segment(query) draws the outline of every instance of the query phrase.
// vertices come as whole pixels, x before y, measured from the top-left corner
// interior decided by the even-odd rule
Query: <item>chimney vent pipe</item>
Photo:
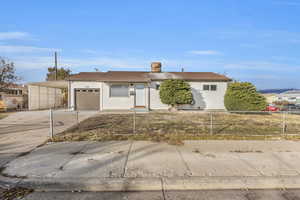
[[[151,72],[158,73],[162,71],[161,68],[162,65],[161,62],[152,62],[151,65]]]

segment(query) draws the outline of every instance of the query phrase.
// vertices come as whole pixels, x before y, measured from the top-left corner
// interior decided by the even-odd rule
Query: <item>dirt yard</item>
[[[134,114],[100,114],[84,121],[61,134],[57,135],[54,139],[55,141],[76,140],[98,140],[121,139],[146,139],[157,140],[174,138],[197,139],[221,139],[230,138],[235,139],[252,138],[279,138],[283,136],[300,134],[300,115],[288,114],[285,116],[282,114],[271,114],[267,113],[259,114],[246,114],[214,113],[212,114],[203,112],[199,113],[184,112],[182,113],[171,113],[167,112],[161,113],[152,112],[154,113],[138,114],[134,117]],[[285,134],[283,134],[283,129],[285,123]]]
[[[8,116],[8,114],[4,113],[0,113],[0,120]]]

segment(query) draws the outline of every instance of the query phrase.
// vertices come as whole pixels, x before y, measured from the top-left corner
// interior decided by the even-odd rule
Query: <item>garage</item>
[[[28,106],[29,110],[38,110],[42,109],[59,108],[66,107],[68,104],[67,98],[67,94],[68,82],[66,81],[47,81],[45,82],[39,82],[29,83],[28,86]]]
[[[75,92],[76,110],[99,110],[100,108],[100,90],[98,89],[92,89],[88,88],[90,89],[76,89]]]

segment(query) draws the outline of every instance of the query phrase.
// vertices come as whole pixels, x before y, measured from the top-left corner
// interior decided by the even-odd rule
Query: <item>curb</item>
[[[7,177],[0,175],[0,187],[3,187],[8,188],[16,186],[21,180],[22,179],[17,178],[13,178]]]
[[[178,178],[170,178],[164,179],[164,189],[167,190],[216,190],[214,189],[220,190],[249,189],[283,189],[287,188],[291,189],[300,188],[300,176],[268,177],[257,177],[252,176],[248,177],[204,177],[198,178],[200,177]]]
[[[162,190],[162,183],[160,178],[53,178],[28,178],[30,179],[25,179],[18,183],[18,186],[29,188],[33,188],[36,191],[96,191],[151,191]]]
[[[282,176],[280,177],[191,177],[157,178],[30,178],[21,180],[17,185],[23,187],[31,188],[37,191],[92,191],[97,192],[104,191],[151,191],[174,190],[211,190],[248,189],[287,189],[285,188],[293,189],[300,188],[300,176]]]

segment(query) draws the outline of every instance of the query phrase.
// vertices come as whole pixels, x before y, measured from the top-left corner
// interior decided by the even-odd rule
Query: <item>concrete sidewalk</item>
[[[19,155],[30,151],[34,149],[38,146],[44,143],[49,137],[49,110],[45,110],[41,111],[28,111],[11,113],[5,118],[0,121],[0,168],[4,165],[9,161],[15,159]],[[55,121],[64,121],[63,125],[55,127],[57,132],[63,131],[76,123],[74,119],[69,121],[66,115],[71,112],[64,110],[55,111]],[[97,113],[95,112],[79,112],[79,122]]]
[[[36,149],[29,154],[18,158],[7,164],[2,174],[11,177],[22,177],[18,179],[12,179],[20,185],[32,187],[38,190],[63,191],[81,190],[90,191],[128,191],[151,190],[161,190],[165,189],[172,190],[225,189],[243,189],[300,188],[300,142],[288,141],[185,141],[185,146],[173,146],[162,143],[157,143],[142,141],[113,141],[109,142],[80,142],[48,144]]]

